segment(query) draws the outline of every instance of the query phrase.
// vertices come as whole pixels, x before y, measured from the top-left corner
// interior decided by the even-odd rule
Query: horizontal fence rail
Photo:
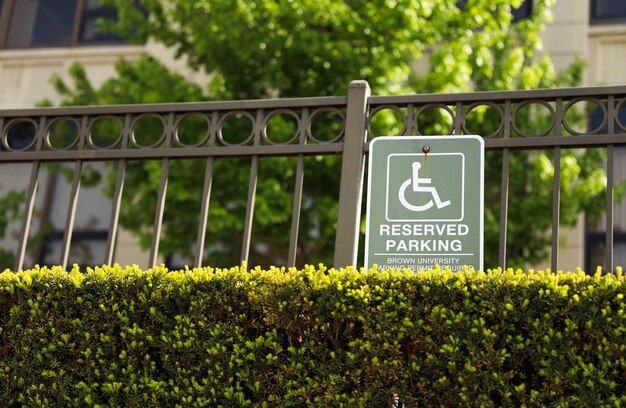
[[[0,155],[0,163],[7,162],[93,160],[179,158],[234,156],[314,154],[336,153],[341,151],[343,131],[331,140],[319,140],[310,128],[318,115],[329,112],[336,115],[338,121],[343,121],[347,98],[343,97],[272,100],[140,105],[126,105],[91,107],[27,109],[0,111],[0,121],[4,154]],[[285,142],[275,142],[267,132],[267,124],[274,115],[284,115],[295,118],[298,128],[292,139]],[[188,118],[200,118],[206,121],[208,130],[202,139],[192,144],[185,143],[178,135],[178,130]],[[248,121],[252,127],[247,139],[231,143],[222,132],[224,124],[235,116]],[[162,130],[159,139],[147,145],[135,134],[135,129],[146,118],[161,122]],[[61,124],[77,129],[74,141],[62,147],[54,146],[49,137],[51,131]],[[111,139],[97,140],[92,133],[93,128],[105,121],[117,128]],[[13,146],[11,138],[12,129],[19,129],[23,133],[28,133],[32,135],[26,146]]]
[[[409,135],[421,135],[420,118],[429,113],[436,111],[448,116],[450,121],[450,128],[441,134],[476,134],[468,124],[468,117],[482,109],[488,111],[498,118],[498,124],[487,134],[483,135],[486,149],[542,149],[548,147],[586,147],[605,146],[610,143],[623,144],[626,125],[618,116],[619,109],[626,108],[625,98],[626,86],[604,86],[606,87],[481,92],[462,94],[442,94],[387,96],[374,96],[369,99],[370,109],[370,119],[379,112],[385,110],[392,110],[400,117],[403,126],[401,134]],[[533,110],[548,117],[549,121],[539,132],[526,132],[522,112]],[[601,120],[592,128],[577,129],[575,118],[584,110],[596,109],[601,115]],[[548,136],[563,136],[572,135],[577,138],[558,138]],[[371,133],[370,125],[370,137],[379,136]]]
[[[250,167],[240,261],[248,261],[254,222],[255,197],[259,175],[259,161],[267,157],[295,157],[296,164],[287,266],[295,265],[298,255],[298,238],[303,211],[303,194],[306,156],[339,156],[343,158],[340,177],[339,208],[335,246],[335,266],[357,265],[364,165],[372,138],[385,135],[479,134],[484,137],[487,150],[501,153],[499,265],[506,266],[507,228],[510,178],[517,176],[509,169],[511,152],[518,150],[548,150],[553,152],[554,175],[552,207],[551,264],[555,271],[558,266],[559,242],[561,149],[598,147],[606,150],[607,187],[606,202],[606,269],[613,270],[614,171],[615,147],[626,145],[626,124],[618,113],[626,108],[626,86],[544,90],[389,96],[371,96],[366,81],[353,81],[347,96],[218,102],[49,108],[0,111],[0,163],[29,163],[31,167],[16,258],[16,270],[22,269],[25,261],[27,241],[30,234],[41,167],[43,163],[70,162],[74,169],[59,265],[67,268],[84,164],[93,161],[111,161],[118,164],[105,255],[105,263],[114,263],[123,190],[133,187],[125,184],[128,164],[140,160],[160,160],[161,172],[149,259],[151,267],[157,263],[171,163],[176,160],[201,159],[206,162],[193,264],[200,267],[203,262],[207,219],[213,186],[215,159],[250,158]],[[275,139],[270,126],[276,118],[293,123],[295,131],[289,138]],[[203,124],[204,133],[189,141],[181,131],[191,121]],[[543,119],[539,128],[529,128],[526,117],[535,114]],[[331,136],[318,134],[319,126],[331,123],[334,130]],[[235,122],[246,129],[234,135],[225,130]],[[594,120],[581,128],[580,116],[588,116],[592,111]],[[157,132],[141,133],[148,123]],[[377,134],[384,116],[384,133]],[[56,135],[62,132],[65,136],[60,140]],[[488,121],[490,128],[481,127]]]

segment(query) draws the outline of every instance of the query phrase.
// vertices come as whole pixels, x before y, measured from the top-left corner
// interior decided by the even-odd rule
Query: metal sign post
[[[433,268],[437,265],[457,271],[466,266],[479,270],[483,269],[483,248],[484,142],[480,136],[426,136],[422,137],[380,137],[373,140],[370,145],[368,184],[365,265],[368,269],[377,263],[378,269],[407,268],[415,270]]]

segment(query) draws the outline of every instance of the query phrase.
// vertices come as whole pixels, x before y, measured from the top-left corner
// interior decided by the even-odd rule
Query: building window
[[[96,24],[97,19],[117,19],[116,9],[111,6],[100,5],[99,0],[0,0],[0,48],[11,49],[45,47],[62,47],[82,45],[105,44],[114,44],[125,43],[123,39],[113,34],[99,31]]]
[[[512,9],[512,17],[513,15],[512,21],[515,22],[519,21],[528,17],[531,15],[533,8],[533,1],[531,0],[525,0],[519,8],[516,8]]]
[[[102,44],[119,43],[124,41],[120,37],[112,33],[99,31],[96,23],[99,19],[110,20],[117,20],[117,10],[111,6],[104,6],[100,5],[98,0],[85,0],[85,6],[82,12],[82,16],[80,25],[79,44]]]
[[[532,12],[533,8],[533,0],[524,0],[521,6],[517,8],[511,9],[512,18],[512,22],[516,22],[526,18],[530,16]],[[466,5],[468,0],[457,0],[456,4],[458,8],[463,9]]]
[[[72,244],[68,260],[68,265],[78,264],[83,271],[88,267],[95,267],[101,265],[105,257],[108,234],[108,230],[94,229],[74,229],[72,236]],[[61,230],[55,230],[45,235],[41,246],[38,250],[36,264],[43,265],[55,265],[59,263],[65,233]]]
[[[593,24],[622,23],[626,21],[626,0],[591,0],[590,11],[591,12],[590,21]]]
[[[601,266],[605,272],[615,272],[615,270],[609,271],[606,267],[605,262],[606,240],[606,231],[597,231],[586,234],[585,253],[585,271],[589,274],[593,274],[596,270],[598,266]],[[626,265],[626,233],[622,232],[614,232],[613,237],[613,265]]]

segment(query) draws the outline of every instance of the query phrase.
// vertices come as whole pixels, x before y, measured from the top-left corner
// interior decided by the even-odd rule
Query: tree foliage
[[[522,0],[369,0],[257,0],[141,0],[141,8],[126,0],[101,0],[118,8],[118,22],[102,22],[102,27],[139,42],[155,41],[169,46],[194,69],[207,73],[211,79],[207,88],[201,88],[147,56],[133,62],[119,61],[116,76],[97,89],[91,86],[81,66],[72,67],[73,85],[55,78],[57,89],[64,96],[63,104],[99,104],[162,102],[332,95],[345,94],[350,80],[367,79],[374,94],[549,88],[580,83],[583,64],[578,63],[560,75],[556,75],[548,57],[540,55],[540,33],[549,17],[553,0],[536,0],[530,16],[514,23],[511,10],[522,5]],[[549,152],[522,153],[512,155],[508,251],[510,264],[537,262],[546,256],[547,233],[551,224],[551,188],[554,169]],[[339,159],[313,157],[306,160],[305,194],[298,263],[323,261],[331,263],[336,221]],[[217,160],[207,235],[210,265],[231,264],[238,262],[249,171],[249,161]],[[276,158],[262,160],[255,207],[254,242],[268,244],[274,248],[287,248],[295,164],[294,159]],[[191,160],[171,166],[161,251],[191,254],[195,240],[204,162]],[[594,211],[593,201],[607,185],[600,152],[563,152],[561,223],[573,226],[580,211]],[[125,197],[120,224],[134,231],[145,245],[149,244],[160,171],[158,162],[145,162],[133,166],[127,170],[127,184],[133,186],[132,197]],[[497,265],[501,157],[488,154],[486,181],[486,266]],[[253,245],[250,263],[284,264],[286,252],[267,251],[266,245]],[[496,119],[491,111],[478,109],[470,121],[475,133],[488,132]],[[433,114],[424,128],[436,134],[449,127],[446,118]],[[528,111],[522,119],[530,132],[542,126],[541,115]],[[388,133],[393,132],[393,120],[380,114],[374,126]],[[226,130],[235,134],[243,130],[238,123]],[[108,178],[108,191],[112,189],[112,178]],[[415,70],[416,63],[428,70]],[[288,132],[288,122],[281,125]]]
[[[20,206],[25,198],[25,192],[21,191],[10,191],[1,197],[0,198],[0,237],[5,237],[9,230],[10,223],[16,219],[20,219]],[[15,257],[12,251],[4,248],[0,248],[0,271],[15,267]]]

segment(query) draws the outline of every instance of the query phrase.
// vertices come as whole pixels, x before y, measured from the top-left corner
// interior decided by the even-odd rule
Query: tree
[[[11,221],[20,218],[19,208],[25,197],[25,192],[10,191],[0,198],[0,237],[4,237],[8,232]],[[14,267],[15,263],[15,257],[12,251],[0,248],[0,271]]]
[[[73,85],[54,79],[65,104],[139,103],[332,95],[345,94],[351,79],[367,79],[374,94],[523,89],[579,84],[582,65],[577,63],[566,73],[556,76],[548,57],[538,55],[540,44],[539,34],[549,16],[553,0],[536,0],[531,16],[514,23],[511,10],[522,5],[522,0],[369,0],[254,0],[142,0],[140,9],[127,0],[101,0],[118,8],[118,22],[103,22],[101,26],[137,42],[158,41],[170,47],[193,68],[208,73],[212,79],[207,90],[190,83],[147,56],[135,62],[119,61],[116,75],[98,89],[93,89],[79,65],[72,68]],[[550,226],[550,201],[541,196],[551,189],[550,153],[534,153],[513,156],[509,232],[509,260],[514,264],[539,261],[546,253],[546,231]],[[309,158],[305,165],[312,178],[306,180],[305,216],[301,228],[299,263],[331,262],[335,232],[338,160]],[[233,265],[238,259],[248,173],[247,162],[218,162],[207,235],[210,247],[208,263]],[[177,163],[171,170],[161,251],[192,255],[204,164],[194,160]],[[262,159],[255,211],[254,234],[259,242],[271,240],[273,247],[286,248],[292,199],[294,163],[293,159]],[[564,152],[562,223],[572,225],[580,211],[591,211],[593,199],[605,189],[597,153]],[[150,241],[157,185],[160,170],[154,162],[145,162],[127,170],[127,182],[133,186],[133,204],[122,205],[121,224],[130,229],[147,245]],[[496,266],[500,199],[488,199],[486,210],[486,267]],[[266,251],[261,244],[252,247],[251,264],[284,264],[286,254]],[[499,196],[499,160],[496,156],[488,167],[486,195]],[[493,120],[489,111],[477,111],[473,129],[488,129]],[[427,57],[431,70],[421,77],[412,68],[413,63]],[[445,119],[434,114],[429,123],[433,133],[446,127]],[[375,127],[383,130],[394,131],[381,114]],[[534,217],[530,219],[519,209],[534,208]],[[108,178],[107,191],[112,191],[112,177]],[[277,124],[288,131],[289,122]],[[238,123],[230,128],[236,135]]]

